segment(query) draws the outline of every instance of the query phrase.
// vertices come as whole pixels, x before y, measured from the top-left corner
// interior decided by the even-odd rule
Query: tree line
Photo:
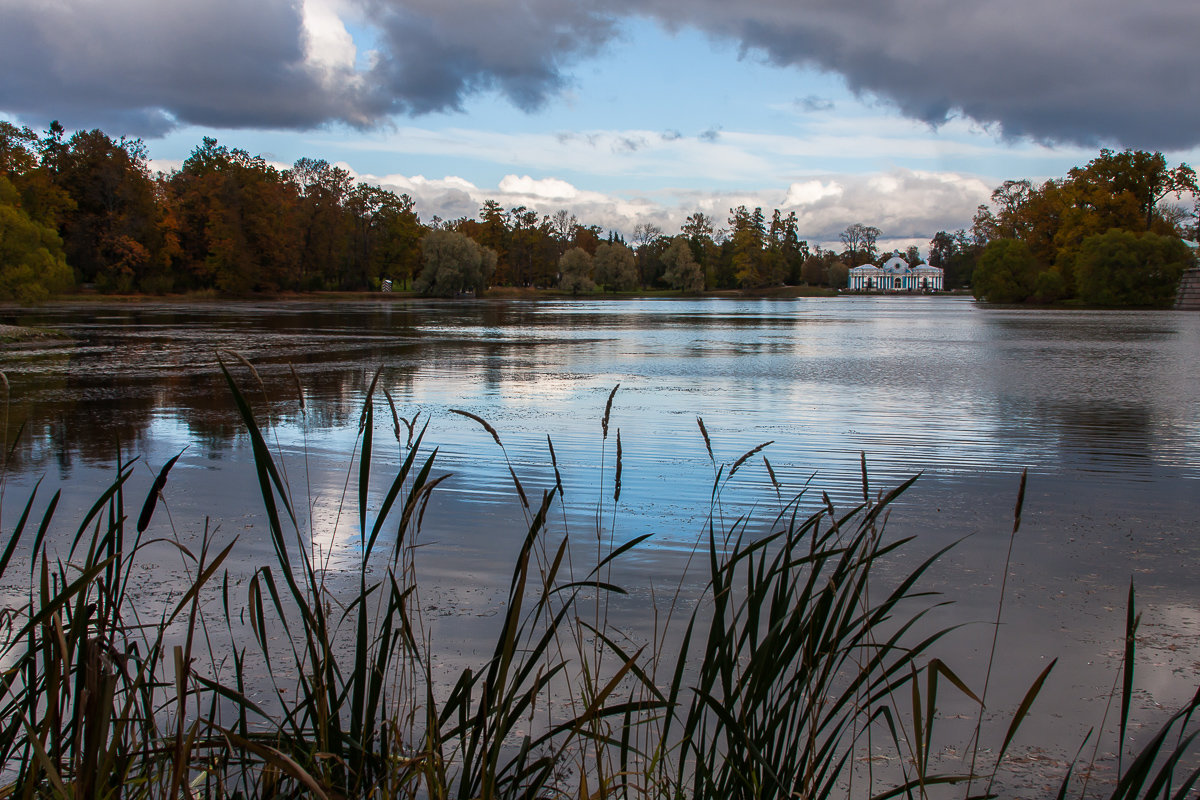
[[[323,160],[303,158],[286,170],[206,136],[176,171],[152,174],[145,145],[139,139],[113,139],[98,129],[67,135],[56,121],[42,135],[0,120],[0,298],[32,303],[80,284],[106,292],[166,293],[210,290],[235,295],[258,292],[379,289],[385,279],[402,288],[440,296],[483,291],[489,286],[552,287],[571,293],[667,288],[688,292],[795,285],[844,287],[849,267],[878,260],[879,228],[855,222],[841,234],[842,251],[811,247],[801,235],[795,213],[737,206],[723,222],[697,210],[673,236],[650,222],[637,225],[630,238],[583,223],[565,209],[546,216],[524,206],[507,209],[488,199],[476,218],[422,221],[410,196],[355,181],[348,172]],[[1105,152],[1079,175],[1035,188],[1027,181],[1009,181],[995,191],[992,207],[981,207],[970,234],[939,232],[930,243],[930,263],[945,269],[947,289],[983,279],[989,300],[1001,298],[993,276],[1004,272],[1004,303],[1025,290],[1026,271],[1032,274],[1025,298],[1063,299],[1091,286],[1098,268],[1076,269],[1075,258],[1093,258],[1096,246],[1083,247],[1088,234],[1106,234],[1114,220],[1137,237],[1180,234],[1181,218],[1159,204],[1166,195],[1195,189],[1195,176],[1186,165],[1168,171],[1160,154]],[[1012,254],[1002,242],[1023,241],[1029,250]],[[904,255],[915,265],[922,259],[915,246]],[[1085,200],[1096,213],[1079,210]]]
[[[998,303],[1078,303],[1101,306],[1164,306],[1172,302],[1183,270],[1195,264],[1195,255],[1181,239],[1197,237],[1197,184],[1195,171],[1185,163],[1171,169],[1162,154],[1130,149],[1119,152],[1105,149],[1085,166],[1071,169],[1066,177],[1047,180],[1037,185],[1028,180],[1007,180],[993,191],[990,203],[979,206],[970,231],[938,232],[930,243],[930,264],[944,268],[948,285],[970,285],[976,298]],[[1196,204],[1191,211],[1179,202],[1188,194]]]

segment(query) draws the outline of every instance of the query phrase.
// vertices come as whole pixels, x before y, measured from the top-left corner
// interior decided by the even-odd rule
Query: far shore
[[[370,300],[399,302],[417,300],[454,300],[459,298],[429,296],[410,291],[379,292],[373,291],[262,292],[245,295],[228,295],[210,291],[169,294],[109,294],[84,290],[61,295],[41,305],[51,307],[59,304],[84,303],[108,304],[169,303],[190,303],[203,304],[217,302],[255,301],[264,302],[307,302],[318,301],[333,302]],[[672,290],[646,290],[573,294],[554,289],[523,287],[495,287],[479,295],[477,299],[558,300],[585,300],[590,301],[646,299],[761,299],[830,298],[849,295],[827,287],[799,286],[781,286],[758,289],[737,289],[690,293]],[[24,338],[17,330],[18,326],[0,326],[0,340],[11,341],[13,337]],[[945,296],[970,296],[968,291],[951,291],[938,294]],[[0,313],[21,308],[15,304],[1,303]]]

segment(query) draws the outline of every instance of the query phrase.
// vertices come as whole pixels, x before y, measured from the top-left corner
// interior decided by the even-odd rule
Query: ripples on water
[[[1099,474],[1136,484],[1177,477],[1195,479],[1200,458],[1200,330],[1196,316],[1183,313],[991,310],[950,298],[847,298],[804,301],[668,301],[273,304],[83,306],[15,313],[11,321],[56,326],[77,339],[76,345],[8,349],[0,362],[13,383],[14,421],[29,425],[17,462],[23,475],[56,470],[66,479],[78,463],[111,462],[118,436],[125,451],[159,462],[172,450],[191,444],[188,460],[238,471],[247,454],[214,358],[220,350],[238,351],[257,365],[274,399],[281,442],[336,453],[349,453],[361,400],[375,368],[405,417],[421,410],[445,465],[460,476],[451,491],[486,503],[510,489],[484,432],[447,410],[459,407],[487,419],[501,431],[513,462],[546,481],[548,433],[578,492],[601,480],[599,421],[609,389],[620,383],[612,424],[623,431],[628,513],[662,519],[673,507],[705,510],[712,473],[695,420],[704,416],[721,459],[729,463],[760,442],[775,441],[764,453],[792,486],[816,473],[816,484],[842,502],[860,495],[859,453],[881,486],[918,472],[946,481],[982,473]],[[310,411],[301,425],[286,364],[295,364],[306,386]],[[743,478],[768,495],[765,471],[757,468]]]
[[[37,478],[66,490],[59,517],[73,519],[113,477],[116,453],[142,458],[130,490],[139,500],[163,462],[185,448],[164,492],[175,530],[197,538],[207,515],[224,535],[238,535],[251,551],[267,549],[247,442],[216,363],[216,353],[236,350],[256,365],[271,401],[265,402],[241,365],[232,366],[272,432],[299,495],[310,498],[321,544],[354,540],[350,513],[337,517],[364,395],[376,370],[405,418],[419,412],[442,470],[452,471],[426,520],[431,547],[423,562],[443,603],[465,587],[503,579],[523,523],[503,455],[479,425],[448,410],[463,409],[490,421],[503,437],[508,458],[534,499],[554,482],[545,438],[552,437],[564,481],[572,535],[594,535],[598,502],[617,539],[652,531],[657,542],[636,561],[631,595],[644,605],[648,586],[663,584],[708,514],[714,473],[695,419],[704,417],[719,461],[727,465],[760,443],[783,484],[796,491],[812,478],[814,505],[822,489],[843,508],[861,498],[860,453],[865,455],[874,491],[923,473],[890,522],[899,533],[916,533],[925,550],[971,535],[929,578],[957,602],[948,623],[975,622],[993,615],[1018,472],[1030,469],[1030,490],[1010,586],[1011,649],[1027,660],[1061,656],[1060,669],[1075,683],[1044,700],[1049,712],[1097,723],[1075,698],[1099,696],[1109,684],[1128,577],[1171,613],[1147,616],[1148,629],[1166,643],[1142,673],[1152,693],[1145,702],[1171,705],[1194,690],[1200,635],[1169,621],[1200,615],[1195,527],[1200,515],[1200,313],[982,309],[961,298],[873,298],[782,301],[414,302],[82,305],[6,312],[0,322],[56,326],[75,343],[7,347],[0,358],[13,390],[9,434],[25,426],[6,480],[5,528]],[[731,517],[754,508],[768,517],[778,502],[758,456],[738,471],[721,498]],[[381,484],[399,457],[385,405],[376,414],[376,477]],[[610,514],[617,430],[624,450],[620,513]],[[979,658],[983,627],[968,625],[955,657]],[[609,392],[618,383],[608,442],[601,439],[600,421]],[[289,364],[301,375],[309,410],[300,415]]]

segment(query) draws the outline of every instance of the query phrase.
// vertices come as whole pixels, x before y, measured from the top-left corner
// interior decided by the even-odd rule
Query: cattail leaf
[[[138,533],[142,533],[148,528],[162,490],[165,486],[169,472],[186,449],[186,447],[176,455],[166,462],[159,472],[145,501],[138,520],[136,529]]]
[[[615,482],[614,494],[613,496],[614,502],[618,502],[621,493],[622,467],[622,445],[621,440],[620,431],[618,428],[616,439],[617,444]]]
[[[305,397],[302,385],[298,374],[293,364],[289,363],[289,367],[293,380],[297,395],[298,402],[301,412],[305,411],[306,407]]]
[[[547,441],[550,455],[555,475],[556,490],[561,499],[563,495],[563,487],[560,473],[552,441],[549,435],[547,435]]]

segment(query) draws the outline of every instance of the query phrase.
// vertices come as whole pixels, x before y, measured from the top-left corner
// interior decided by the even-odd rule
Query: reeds
[[[246,395],[225,363],[220,366],[251,443],[274,558],[238,586],[225,567],[237,541],[220,542],[207,531],[195,553],[154,520],[176,455],[160,468],[131,531],[124,507],[132,465],[126,462],[74,531],[66,557],[52,557],[57,493],[34,523],[35,488],[0,551],[0,579],[22,562],[29,565],[27,597],[0,618],[0,797],[224,798],[285,797],[359,798],[703,798],[992,796],[995,773],[1050,671],[1040,674],[1010,718],[997,754],[983,759],[977,731],[970,757],[954,763],[936,759],[939,686],[947,684],[982,711],[987,691],[977,693],[935,653],[947,630],[930,626],[926,614],[943,600],[921,590],[921,578],[946,551],[935,552],[888,581],[879,569],[913,544],[885,536],[885,515],[914,480],[873,498],[863,461],[863,503],[841,511],[802,492],[786,500],[774,468],[762,458],[780,506],[770,520],[723,519],[721,499],[730,477],[770,442],[724,463],[702,421],[697,421],[714,470],[713,507],[694,554],[705,586],[698,599],[670,589],[644,642],[626,636],[609,603],[621,592],[612,569],[647,537],[618,540],[613,527],[624,479],[619,430],[612,493],[602,490],[591,534],[581,539],[550,522],[553,509],[567,502],[552,442],[548,442],[555,485],[531,495],[504,456],[528,524],[516,556],[489,658],[445,678],[422,606],[417,556],[421,524],[430,496],[447,476],[436,472],[437,449],[425,451],[426,429],[402,417],[382,387],[395,433],[398,463],[378,499],[369,495],[381,457],[374,435],[378,372],[367,390],[344,503],[361,539],[339,545],[358,556],[351,592],[333,588],[328,559],[312,549],[306,498],[297,499]],[[1112,798],[1183,798],[1193,791],[1200,773],[1182,767],[1194,751],[1200,692],[1120,769]],[[150,544],[177,553],[189,576],[189,585],[150,619],[138,601],[133,566]],[[1123,742],[1130,712],[1137,623],[1130,587],[1119,734]],[[1059,797],[1086,796],[1090,785],[1073,783],[1074,763],[1062,780]],[[893,770],[876,774],[871,756],[882,748],[893,754]],[[501,433],[475,414],[457,412],[479,424],[503,453]],[[604,405],[602,442],[607,441],[616,388]],[[272,690],[256,702],[254,688]]]

